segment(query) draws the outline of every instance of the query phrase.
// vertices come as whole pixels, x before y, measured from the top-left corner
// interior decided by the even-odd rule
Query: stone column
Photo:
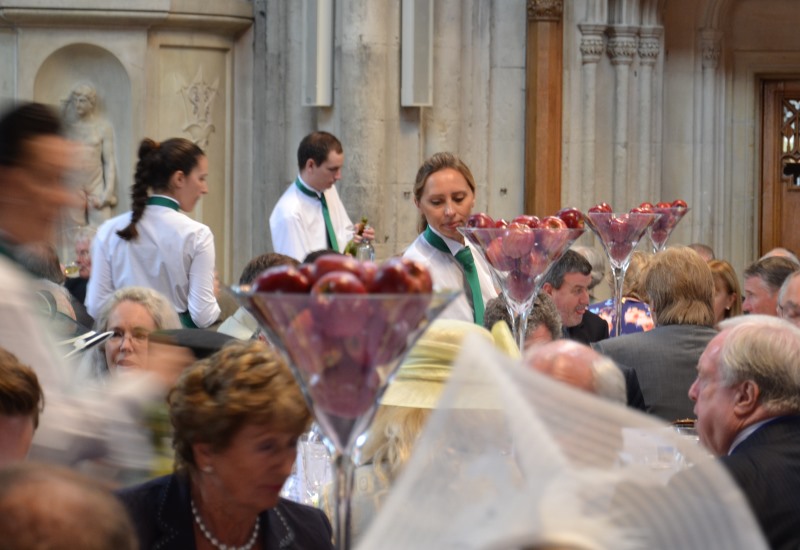
[[[581,142],[581,187],[582,200],[584,204],[595,204],[599,198],[595,196],[596,166],[596,133],[597,127],[596,114],[597,92],[597,66],[605,49],[604,36],[607,26],[595,23],[586,23],[578,25],[582,35],[580,45],[582,65],[581,70],[582,123]]]
[[[718,217],[714,207],[715,202],[722,206],[721,196],[722,190],[718,188],[719,177],[717,173],[716,150],[717,134],[716,130],[717,90],[717,69],[719,64],[721,32],[713,30],[701,31],[702,63],[702,92],[700,109],[701,117],[700,156],[700,180],[695,182],[693,194],[693,241],[708,243],[713,242],[712,227]]]
[[[630,198],[635,194],[628,177],[629,147],[629,110],[630,68],[637,51],[636,36],[637,28],[628,26],[612,26],[609,31],[608,53],[614,70],[615,78],[613,142],[612,206],[619,211],[634,205],[628,205]]]
[[[661,49],[660,38],[664,29],[660,27],[642,27],[639,32],[639,39],[638,52],[640,61],[639,120],[639,146],[637,168],[635,176],[637,187],[636,203],[646,200],[653,201],[660,195],[660,187],[654,164],[654,139],[653,120],[655,113],[660,112],[659,106],[654,104],[654,67],[656,63]]]
[[[557,211],[561,204],[562,120],[562,63],[563,49],[562,30],[563,0],[528,0],[528,29],[526,57],[526,112],[525,149],[525,213],[549,215]]]

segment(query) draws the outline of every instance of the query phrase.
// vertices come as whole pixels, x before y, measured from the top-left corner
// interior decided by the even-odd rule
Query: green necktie
[[[323,216],[326,227],[327,244],[330,249],[339,251],[336,237],[330,217],[330,215],[326,199],[323,193],[318,194],[308,189],[301,184],[299,178],[295,180],[295,184],[300,191],[308,196],[316,198],[321,202]]]
[[[474,316],[474,322],[483,327],[484,311],[484,305],[477,271],[473,255],[470,249],[466,246],[454,255],[455,260],[462,266],[465,275],[466,281],[470,289],[470,295]],[[450,250],[442,238],[427,227],[422,236],[435,248],[447,254],[451,254]]]

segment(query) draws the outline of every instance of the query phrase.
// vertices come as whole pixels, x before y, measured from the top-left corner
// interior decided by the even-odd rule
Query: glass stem
[[[622,312],[622,297],[624,280],[626,268],[628,266],[622,267],[616,267],[612,266],[612,270],[614,278],[615,286],[614,290],[615,290],[614,302],[615,308],[615,336],[621,336]]]
[[[340,550],[349,550],[351,545],[351,501],[355,470],[355,465],[350,455],[346,453],[337,453],[334,460],[336,474],[335,481],[336,506],[335,513],[335,549]]]

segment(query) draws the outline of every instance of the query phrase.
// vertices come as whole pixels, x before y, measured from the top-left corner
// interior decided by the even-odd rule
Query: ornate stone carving
[[[641,37],[638,47],[638,53],[643,64],[654,65],[660,52],[660,40],[655,37]]]
[[[563,13],[563,0],[528,0],[527,7],[528,19],[532,20],[551,21],[560,21]]]
[[[721,51],[720,44],[717,42],[705,42],[704,40],[702,51],[702,63],[704,69],[714,69],[718,67]]]
[[[580,45],[580,49],[583,63],[595,63],[599,62],[600,57],[605,51],[605,42],[603,36],[606,28],[604,25],[588,24],[580,24],[579,28],[582,34]]]
[[[204,79],[202,66],[199,66],[194,78],[189,84],[185,83],[180,75],[176,75],[176,79],[179,83],[179,92],[183,97],[186,121],[181,130],[191,136],[191,140],[203,149],[207,148],[211,133],[216,130],[212,120],[213,103],[219,88],[219,78],[215,79],[213,83],[209,84]]]
[[[621,64],[628,65],[632,63],[637,52],[637,44],[635,36],[628,34],[618,34],[614,33],[609,37],[608,50],[609,56],[613,65],[617,65]]]

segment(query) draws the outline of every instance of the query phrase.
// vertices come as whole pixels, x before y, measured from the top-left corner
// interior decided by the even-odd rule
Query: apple
[[[684,209],[688,208],[687,203],[681,199],[677,199],[671,203],[672,208]]]
[[[470,228],[490,228],[495,226],[495,222],[488,214],[484,213],[477,213],[469,216],[467,221],[466,226]]]
[[[314,262],[316,281],[318,281],[326,274],[334,272],[348,272],[360,278],[362,274],[361,263],[351,256],[339,254],[324,254],[316,259]]]
[[[378,266],[374,261],[366,260],[361,262],[361,266],[360,280],[364,283],[365,287],[369,288],[378,270]]]
[[[549,263],[547,257],[538,250],[532,250],[530,253],[520,258],[518,271],[525,275],[535,277],[541,274],[547,267]]]
[[[608,203],[602,202],[590,208],[587,212],[594,213],[598,212],[603,213],[612,213],[613,211],[612,207]]]
[[[502,252],[507,256],[514,259],[519,258],[528,253],[534,247],[536,239],[536,235],[529,227],[513,222],[509,226],[505,235],[502,239]]]
[[[526,226],[535,229],[539,227],[540,221],[537,216],[527,215],[521,215],[516,217],[515,217],[509,225],[516,223],[517,224]]]
[[[486,257],[487,261],[496,269],[500,271],[507,271],[511,270],[515,267],[516,263],[515,259],[503,252],[503,237],[499,237],[491,241],[485,249]]]
[[[612,242],[609,248],[610,255],[615,262],[621,263],[625,261],[625,260],[632,251],[632,243],[628,242]]]
[[[358,418],[374,404],[380,384],[380,379],[376,371],[371,371],[365,376],[362,364],[344,355],[337,363],[324,371],[321,375],[318,383],[310,385],[309,389],[315,406],[332,416],[351,419]]]
[[[523,302],[531,296],[535,288],[535,277],[526,274],[519,271],[512,271],[509,275],[506,281],[508,296],[513,300],[517,302]]]
[[[626,214],[616,217],[612,217],[609,221],[609,233],[611,241],[616,243],[623,242],[627,242],[630,231],[630,217]]]
[[[396,294],[415,293],[431,293],[433,285],[430,274],[425,266],[416,261],[394,256],[379,266],[372,281],[367,287],[370,293]]]
[[[567,229],[567,225],[561,218],[554,216],[547,216],[541,220],[540,228],[552,229],[557,230]]]
[[[634,213],[650,214],[654,213],[654,207],[651,203],[647,202],[643,202],[637,207],[632,208],[629,212]]]
[[[509,224],[506,220],[501,218],[495,221],[494,227],[502,229],[503,228],[507,228]]]
[[[278,319],[278,325],[287,327],[283,335],[286,346],[295,364],[300,371],[311,375],[320,373],[324,368],[321,351],[323,347],[322,335],[315,329],[314,320],[310,309],[306,308],[290,320],[286,319]]]
[[[365,328],[370,316],[370,304],[368,300],[358,298],[357,296],[366,294],[367,290],[362,281],[354,274],[347,272],[331,272],[320,277],[311,289],[311,294],[316,297],[311,302],[311,309],[317,325],[323,333],[331,337],[340,338],[351,336],[360,333]],[[346,297],[342,295],[356,295],[351,297]]]
[[[579,209],[572,207],[567,207],[557,211],[559,212],[555,215],[562,220],[569,229],[579,229],[584,228],[584,218],[583,214]]]
[[[301,270],[294,266],[288,265],[280,265],[268,269],[261,273],[256,279],[254,285],[255,290],[259,292],[305,293],[308,292],[311,286],[309,279]]]
[[[310,290],[310,286],[316,281],[317,277],[315,268],[313,263],[305,263],[297,266],[297,269],[306,276],[309,282],[309,292]]]
[[[655,209],[668,209],[672,207],[672,203],[665,202],[661,201],[663,202],[659,202],[655,205]]]

